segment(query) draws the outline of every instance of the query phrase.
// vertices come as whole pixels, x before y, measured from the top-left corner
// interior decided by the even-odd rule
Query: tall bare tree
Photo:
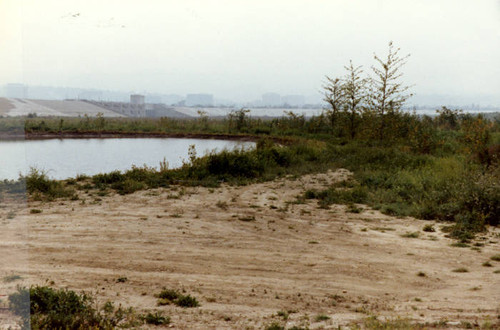
[[[341,78],[331,78],[326,76],[327,81],[323,87],[323,100],[330,105],[330,109],[327,110],[326,113],[329,120],[332,131],[335,131],[335,126],[336,126],[340,111],[341,111],[344,105],[345,99],[344,91]]]
[[[343,80],[342,88],[345,99],[344,107],[343,111],[345,111],[347,115],[349,123],[349,128],[351,139],[354,139],[357,130],[358,122],[358,118],[367,97],[367,87],[368,79],[361,76],[363,72],[362,66],[354,67],[351,59],[349,66],[345,66],[347,73]]]
[[[399,112],[406,101],[412,94],[406,93],[410,87],[402,84],[400,80],[403,74],[399,71],[406,64],[409,54],[402,57],[399,56],[400,48],[394,48],[392,41],[389,44],[388,54],[385,60],[381,59],[374,53],[374,57],[378,65],[371,67],[375,77],[370,78],[370,90],[368,102],[372,111],[380,118],[380,124],[378,130],[379,139],[384,139],[385,130],[387,123],[387,116]]]

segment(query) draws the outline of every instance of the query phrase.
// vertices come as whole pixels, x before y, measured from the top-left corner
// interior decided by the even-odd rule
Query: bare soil
[[[94,293],[99,302],[111,301],[133,307],[139,312],[159,310],[172,317],[170,327],[182,329],[228,328],[233,329],[260,329],[276,321],[288,327],[331,328],[362,323],[370,314],[382,318],[407,318],[414,323],[439,322],[456,328],[462,321],[477,325],[487,321],[497,325],[500,312],[500,274],[493,272],[500,269],[500,262],[490,261],[493,267],[482,266],[492,255],[500,253],[500,233],[497,227],[484,234],[479,247],[451,247],[453,241],[440,231],[441,224],[435,224],[436,232],[423,232],[423,226],[433,222],[387,216],[360,204],[360,213],[352,213],[347,206],[337,205],[322,210],[313,199],[297,205],[296,197],[311,188],[320,189],[349,177],[348,170],[337,171],[239,187],[225,186],[217,189],[176,187],[138,192],[130,195],[97,196],[96,191],[80,194],[80,201],[5,203],[1,209],[0,272],[0,328],[15,324],[15,319],[6,308],[7,295],[15,291],[17,285],[41,284]],[[202,307],[185,309],[172,305],[158,307],[156,295],[163,287],[181,290],[197,298]],[[4,276],[18,275],[23,278],[7,282]],[[419,232],[418,238],[403,237],[408,233]],[[289,315],[287,320],[276,314],[285,310]],[[329,316],[328,320],[316,321],[318,315]],[[459,273],[452,270],[465,267],[469,272]],[[34,208],[42,213],[31,213]]]

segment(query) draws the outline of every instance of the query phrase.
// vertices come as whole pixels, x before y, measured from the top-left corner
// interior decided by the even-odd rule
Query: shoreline
[[[42,133],[36,132],[28,132],[24,134],[17,133],[13,134],[4,134],[0,133],[0,141],[31,140],[62,139],[100,139],[123,138],[182,138],[205,139],[243,141],[256,142],[264,137],[280,143],[289,142],[291,138],[283,138],[268,136],[245,135],[216,133],[184,133],[180,132],[176,133],[156,132],[70,132],[56,133],[46,132]]]

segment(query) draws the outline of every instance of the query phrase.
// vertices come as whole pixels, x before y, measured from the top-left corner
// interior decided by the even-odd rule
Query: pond
[[[20,173],[27,174],[32,166],[46,172],[49,177],[55,179],[64,179],[76,176],[80,174],[92,175],[117,170],[123,171],[129,169],[134,165],[139,166],[146,165],[152,167],[159,168],[159,164],[164,160],[169,163],[169,169],[181,166],[184,160],[188,159],[188,150],[190,145],[194,145],[198,156],[205,155],[213,150],[220,151],[224,149],[249,148],[256,144],[252,142],[231,141],[225,140],[174,138],[109,138],[107,139],[58,139],[15,141],[0,141],[0,180],[7,179],[17,179]]]

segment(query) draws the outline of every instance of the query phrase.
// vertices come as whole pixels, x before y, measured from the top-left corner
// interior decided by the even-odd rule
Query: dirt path
[[[482,324],[485,320],[495,324],[500,313],[500,274],[493,271],[500,269],[500,262],[491,261],[493,267],[482,266],[492,255],[500,253],[500,235],[497,227],[484,237],[485,245],[476,249],[451,247],[452,242],[435,224],[436,232],[423,232],[422,228],[428,221],[390,217],[360,205],[361,213],[349,213],[346,206],[335,205],[328,209],[320,209],[313,199],[302,204],[289,203],[307,189],[323,187],[350,176],[346,170],[241,187],[201,188],[177,188],[138,192],[127,196],[113,195],[102,197],[82,193],[79,201],[31,202],[29,206],[18,205],[16,210],[0,208],[2,233],[0,277],[19,274],[23,279],[0,282],[0,296],[12,293],[18,284],[28,285],[34,283],[94,292],[101,303],[108,300],[141,310],[161,310],[172,317],[171,327],[185,329],[227,328],[260,329],[276,320],[287,326],[307,326],[311,328],[334,328],[360,322],[371,315],[408,318],[416,322],[447,322],[448,326],[456,327],[461,321]],[[198,298],[202,307],[187,309],[171,306],[156,306],[155,294],[164,287],[182,290]],[[0,311],[0,326],[13,323],[13,318],[5,311]],[[402,235],[419,231],[419,238],[409,238]],[[457,273],[452,270],[465,267],[469,272]],[[329,316],[328,320],[316,321],[318,315]],[[276,314],[287,310],[288,320]],[[31,209],[40,209],[43,213],[29,214]],[[5,308],[6,297],[1,297]],[[122,276],[126,282],[117,282]]]

